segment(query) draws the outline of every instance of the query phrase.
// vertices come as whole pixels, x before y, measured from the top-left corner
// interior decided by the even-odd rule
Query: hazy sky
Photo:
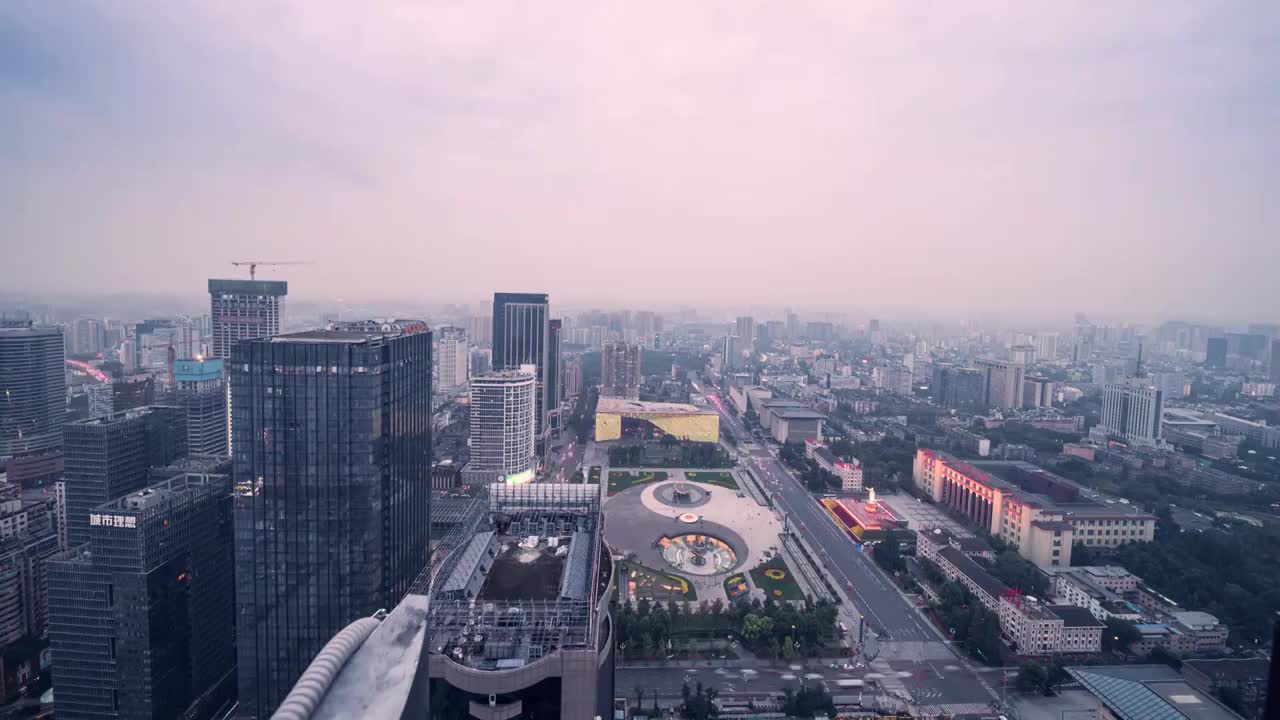
[[[1074,310],[1273,320],[1280,310],[1280,2],[1136,2],[526,2],[120,1],[5,0],[0,15],[0,286],[21,291],[144,289],[200,295],[209,276],[235,276],[230,259],[309,260],[315,265],[261,273],[289,279],[295,297],[477,299],[497,290],[551,292],[554,301],[649,305],[694,303],[934,309],[950,313],[1011,308],[1066,318]]]

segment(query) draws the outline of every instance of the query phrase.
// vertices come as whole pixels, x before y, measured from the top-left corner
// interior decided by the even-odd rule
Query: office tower
[[[492,341],[493,320],[492,316],[474,316],[469,319],[468,338],[472,345],[489,345]]]
[[[786,323],[778,320],[771,320],[766,322],[764,332],[765,339],[770,342],[777,342],[784,341],[788,336]]]
[[[49,563],[49,636],[53,662],[56,717],[67,720],[110,718],[185,718],[203,720],[234,699],[236,613],[234,599],[230,479],[223,475],[182,474],[91,508],[88,544],[67,551]]]
[[[1023,393],[1023,407],[1028,408],[1049,407],[1053,406],[1054,383],[1047,378],[1031,376],[1026,376]]]
[[[1035,346],[1030,344],[1022,344],[1020,345],[1015,345],[1010,348],[1010,360],[1015,363],[1021,364],[1025,366],[1034,362],[1036,358],[1035,356],[1036,352]]]
[[[108,416],[114,412],[114,385],[110,381],[87,386],[86,391],[88,398],[88,418]]]
[[[556,429],[560,428],[559,413],[563,392],[560,376],[562,364],[562,321],[558,319],[551,319],[548,325],[547,369],[545,375],[546,392],[548,409],[552,420],[551,426]]]
[[[470,352],[471,362],[470,375],[472,376],[489,373],[492,369],[492,351],[488,348],[472,347]]]
[[[64,337],[60,328],[35,328],[30,321],[0,320],[0,466],[6,458],[59,449],[63,440],[62,428],[66,415],[66,387],[64,363]]]
[[[1224,337],[1216,337],[1214,338],[1208,338],[1206,342],[1206,366],[1212,368],[1225,368],[1227,355],[1227,339]]]
[[[492,366],[495,371],[516,369],[523,365],[532,364],[537,368],[537,434],[541,439],[549,426],[548,415],[551,405],[547,392],[546,373],[548,369],[550,324],[548,295],[535,293],[495,293],[493,307]]]
[[[1091,435],[1100,439],[1119,438],[1137,445],[1152,446],[1160,443],[1162,435],[1163,393],[1146,378],[1134,377],[1105,385],[1103,391],[1103,403],[1100,423],[1091,429]]]
[[[192,346],[191,328],[182,322],[172,319],[149,319],[134,326],[133,341],[130,345],[133,369],[154,370],[167,368],[171,352],[176,357],[190,358]]]
[[[1270,347],[1270,367],[1269,378],[1272,383],[1280,383],[1280,340],[1272,340]]]
[[[743,365],[739,345],[739,338],[735,335],[728,335],[723,340],[721,358],[722,356],[722,369],[727,370],[732,369]]]
[[[630,399],[639,399],[639,390],[641,375],[641,349],[639,345],[622,342],[606,343],[601,356],[601,380],[600,397],[614,397]]]
[[[736,320],[736,335],[738,336],[741,347],[746,351],[750,353],[754,353],[756,331],[754,318],[749,316],[739,316]]]
[[[213,358],[228,359],[236,342],[243,340],[269,337],[280,333],[288,282],[226,279],[209,279],[208,286],[211,302],[210,322],[211,342],[211,354]]]
[[[106,347],[105,343],[106,337],[104,324],[101,320],[93,318],[78,318],[72,325],[68,344],[72,352],[79,355],[92,355],[102,352]]]
[[[834,327],[832,323],[823,321],[811,321],[806,324],[806,337],[808,340],[821,342],[830,340],[834,338]]]
[[[461,328],[451,327],[441,327],[434,330],[437,345],[434,365],[437,377],[436,388],[440,394],[450,394],[465,387],[469,374],[470,357],[467,338]]]
[[[991,359],[979,359],[974,362],[977,369],[983,373],[983,405],[987,408],[1019,408],[1022,404],[1022,393],[1024,382],[1025,367],[1020,363]]]
[[[536,465],[535,444],[537,390],[536,383],[536,368],[529,364],[516,369],[501,371],[473,378],[470,388],[470,408],[469,431],[470,459],[462,474],[465,483],[485,483],[502,481],[514,483],[532,480]]]
[[[187,432],[187,450],[190,455],[228,456],[227,399],[224,377],[224,360],[216,358],[205,360],[178,360],[174,362],[175,397],[176,403],[185,413]]]
[[[885,343],[885,335],[881,327],[879,320],[874,318],[869,321],[868,328],[868,336],[871,343],[879,345]]]
[[[155,380],[151,375],[141,374],[112,380],[112,413],[119,412],[156,404],[156,395]]]
[[[187,436],[185,412],[181,408],[168,406],[151,406],[114,413],[110,415],[67,424],[65,428],[64,465],[68,542],[73,547],[89,542],[90,512],[95,506],[147,486],[149,469],[164,466],[185,455]]]
[[[240,715],[267,718],[325,642],[354,619],[397,604],[428,560],[431,447],[432,334],[422,322],[369,322],[239,342],[233,349],[229,375],[232,396],[236,547],[237,640]]]
[[[1033,343],[1035,347],[1035,360],[1039,362],[1052,362],[1056,360],[1058,352],[1058,344],[1059,334],[1056,332],[1042,332],[1034,334]]]

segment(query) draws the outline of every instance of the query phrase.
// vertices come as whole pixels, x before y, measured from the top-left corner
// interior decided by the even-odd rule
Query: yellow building
[[[623,419],[641,420],[680,440],[715,443],[719,441],[719,416],[714,410],[687,404],[647,402],[617,398],[599,398],[595,416],[595,440],[599,442],[621,439]]]

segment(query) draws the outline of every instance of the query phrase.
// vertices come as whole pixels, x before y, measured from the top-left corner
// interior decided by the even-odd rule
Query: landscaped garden
[[[800,600],[804,598],[803,592],[788,566],[781,556],[776,556],[750,570],[751,578],[754,584],[764,592],[766,596],[778,600]]]
[[[730,602],[736,601],[747,596],[751,590],[743,573],[737,573],[724,580],[724,587],[726,595]]]
[[[601,473],[602,469],[599,465],[590,467],[588,479],[591,484],[598,484],[601,479]]]
[[[687,471],[683,474],[688,481],[704,483],[718,486],[737,491],[739,487],[732,473],[727,471]]]
[[[675,574],[663,572],[632,561],[622,561],[619,565],[630,594],[637,598],[663,602],[671,600],[680,601],[692,601],[697,599],[696,591],[688,579]]]
[[[631,487],[653,482],[666,480],[668,476],[667,472],[657,471],[645,471],[635,472],[611,470],[608,476],[608,495],[612,496]]]

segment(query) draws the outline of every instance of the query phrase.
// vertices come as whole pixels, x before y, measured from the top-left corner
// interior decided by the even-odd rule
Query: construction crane
[[[259,265],[270,266],[295,265],[306,265],[312,263],[305,261],[232,261],[231,264],[238,267],[243,266],[248,266],[251,280],[256,279],[256,269]]]

